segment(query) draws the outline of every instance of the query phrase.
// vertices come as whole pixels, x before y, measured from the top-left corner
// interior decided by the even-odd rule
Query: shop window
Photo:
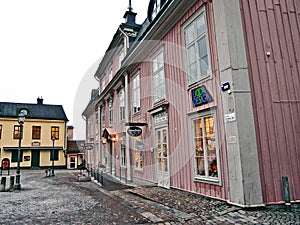
[[[214,181],[218,182],[220,173],[219,168],[219,164],[217,142],[215,120],[214,114],[209,114],[198,117],[192,119],[193,137],[193,142],[194,150],[193,148],[195,167],[195,179],[201,179]]]
[[[165,80],[164,67],[163,50],[160,50],[152,59],[152,69],[153,89],[153,98],[154,103],[156,103],[164,99],[165,99]]]
[[[52,152],[53,150],[50,151],[50,161],[54,160],[52,161],[58,161],[59,151],[55,149],[54,152],[54,153],[53,155]],[[54,154],[54,158],[53,157]]]
[[[32,129],[32,139],[40,139],[41,135],[41,126],[33,126]]]
[[[209,49],[207,33],[207,28],[206,21],[205,12],[206,11],[202,10],[199,15],[195,18],[188,24],[184,28],[184,33],[186,53],[188,84],[190,85],[203,79],[210,76],[210,66],[208,49]]]
[[[18,162],[18,151],[12,151],[12,155],[11,162]],[[21,149],[20,154],[21,154],[20,157],[20,162],[24,161],[23,160],[23,152]]]
[[[142,168],[143,170],[143,152],[139,147],[139,143],[143,142],[142,141],[142,140],[141,136],[137,137],[136,136],[134,143],[134,147],[135,163],[135,169],[141,170]]]

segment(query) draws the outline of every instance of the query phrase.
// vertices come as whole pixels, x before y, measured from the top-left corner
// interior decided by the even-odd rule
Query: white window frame
[[[165,99],[166,98],[165,81],[164,61],[164,51],[162,47],[156,54],[152,57],[151,62],[152,80],[153,84],[152,86],[153,90],[153,100],[154,104],[155,104]]]
[[[216,114],[215,109],[211,108],[213,109],[206,110],[203,112],[198,112],[190,117],[191,135],[192,150],[193,160],[193,173],[194,181],[218,185],[221,185],[221,175],[220,158],[219,153],[218,136],[217,127]],[[196,153],[197,149],[196,146],[195,139],[201,138],[206,139],[204,125],[206,124],[202,123],[202,127],[203,135],[202,137],[195,137],[195,132],[194,121],[199,119],[203,119],[208,117],[210,116],[214,117],[213,118],[214,124],[214,134],[215,140],[213,141],[213,145],[216,149],[216,156],[217,173],[217,177],[211,175],[210,177],[209,172],[208,166],[209,164],[209,157],[207,152],[209,151],[207,145],[205,141],[203,141],[204,160],[204,164],[205,174],[200,176],[197,170]]]
[[[111,98],[108,102],[109,112],[109,125],[112,126],[113,124],[113,101]]]
[[[119,114],[120,112],[119,117],[120,115],[119,120],[121,121],[125,120],[125,92],[123,87],[119,92]]]
[[[126,167],[126,146],[125,144],[121,142],[120,149],[120,163],[121,167]]]
[[[122,47],[118,55],[119,55],[119,70],[121,68],[123,59],[124,59],[125,55],[124,47],[122,45]]]
[[[183,36],[185,48],[186,64],[187,78],[187,82],[189,86],[200,81],[206,80],[211,77],[211,68],[210,51],[208,31],[208,27],[205,9],[205,7],[203,7],[183,25]],[[199,47],[199,42],[205,38],[206,50],[206,54],[203,55],[201,59],[199,56],[200,54]],[[204,19],[204,23],[205,27],[204,32],[198,35],[197,34],[197,27],[196,25],[199,20]],[[188,42],[186,34],[188,28],[193,28],[193,36],[192,41]],[[195,57],[193,58],[189,56],[188,48],[192,48],[194,45]],[[200,64],[206,61],[202,59],[207,59],[207,68],[206,73],[202,73],[205,67]],[[191,69],[192,64],[190,58],[194,60],[194,68],[195,74],[192,74]],[[193,54],[190,55],[193,56]]]
[[[140,74],[139,72],[133,76],[132,81],[132,110],[133,114],[135,114],[139,113],[141,109],[140,104]]]
[[[108,72],[109,78],[109,82],[112,80],[113,76],[113,72],[112,63],[109,67]]]

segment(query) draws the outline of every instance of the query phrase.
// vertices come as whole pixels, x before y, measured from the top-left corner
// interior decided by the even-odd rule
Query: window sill
[[[220,178],[212,178],[204,177],[196,176],[198,177],[194,177],[194,182],[198,182],[210,184],[215,185],[221,186],[221,182]]]

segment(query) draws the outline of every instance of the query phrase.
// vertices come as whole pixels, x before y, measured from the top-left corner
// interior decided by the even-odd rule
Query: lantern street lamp
[[[19,137],[18,154],[18,158],[16,174],[16,182],[14,186],[14,189],[19,190],[21,189],[20,178],[20,169],[21,153],[21,142],[23,134],[23,125],[25,121],[25,115],[22,113],[21,112],[18,116],[19,130]]]
[[[52,151],[52,172],[51,176],[55,176],[54,171],[54,143],[56,139],[54,134],[53,134],[51,139],[52,139],[53,144],[52,148],[53,146]]]

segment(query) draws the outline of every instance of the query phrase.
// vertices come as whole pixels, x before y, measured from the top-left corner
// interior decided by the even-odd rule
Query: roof
[[[0,102],[0,118],[17,118],[20,112],[20,110],[25,109],[28,111],[28,116],[27,114],[26,118],[33,119],[57,120],[61,120],[68,121],[67,117],[63,108],[61,105],[36,104],[24,103],[23,103],[22,103]]]

